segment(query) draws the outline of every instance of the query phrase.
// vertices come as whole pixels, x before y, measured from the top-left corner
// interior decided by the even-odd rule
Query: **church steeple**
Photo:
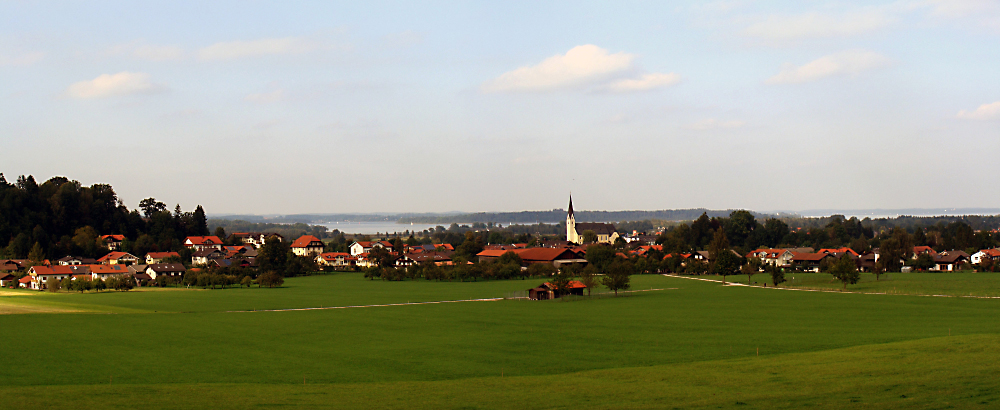
[[[580,243],[579,233],[576,230],[576,224],[573,206],[572,201],[572,195],[570,194],[569,206],[568,207],[566,224],[567,232],[567,241],[574,243]]]

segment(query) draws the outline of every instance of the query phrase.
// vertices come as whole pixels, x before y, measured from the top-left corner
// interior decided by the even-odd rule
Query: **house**
[[[747,258],[755,257],[760,259],[763,263],[781,267],[790,266],[794,253],[786,249],[769,249],[761,248],[763,249],[758,249],[751,252],[746,255]]]
[[[579,263],[584,264],[588,263],[579,254],[570,249],[562,248],[527,248],[525,249],[499,250],[485,250],[477,254],[479,261],[492,260],[497,259],[504,254],[508,252],[513,252],[521,258],[525,265],[537,263],[548,263],[553,264],[557,268],[564,264]]]
[[[150,276],[151,279],[155,280],[157,276],[181,277],[186,273],[186,269],[182,263],[160,263],[158,264],[151,264],[147,266],[145,273]]]
[[[452,252],[425,252],[421,253],[408,255],[415,264],[422,264],[428,262],[433,262],[436,266],[449,265],[453,265],[452,256]]]
[[[799,253],[794,255],[791,261],[792,266],[794,266],[804,271],[808,271],[819,272],[820,265],[824,259],[834,257],[832,253],[824,253],[819,252],[815,253]]]
[[[912,259],[917,259],[920,255],[927,254],[933,257],[938,255],[938,253],[928,246],[914,246],[913,249]]]
[[[560,297],[557,287],[548,282],[546,282],[538,287],[534,288],[528,290],[529,294],[529,299],[534,300],[543,300],[552,299]],[[570,281],[567,287],[568,294],[582,296],[584,290],[588,287],[579,281]]]
[[[253,246],[255,248],[259,248],[264,245],[267,239],[273,238],[277,238],[279,241],[284,239],[282,235],[275,233],[251,232],[240,232],[238,233],[233,233],[230,237],[235,237],[247,245]]]
[[[66,265],[58,265],[54,266],[32,266],[28,271],[29,277],[31,278],[29,287],[32,289],[39,290],[46,288],[45,284],[52,280],[60,281],[65,278],[70,277],[78,273]]]
[[[981,264],[985,260],[990,260],[994,262],[1000,261],[1000,248],[995,249],[987,249],[981,250],[977,252],[970,256],[970,263],[977,265]]]
[[[139,259],[135,256],[125,252],[114,251],[98,259],[97,262],[108,265],[116,265],[114,264],[129,265],[138,263]]]
[[[18,280],[18,287],[23,288],[31,288],[33,281],[33,277],[31,276],[25,276]]]
[[[873,272],[876,266],[876,263],[878,259],[878,253],[874,252],[867,252],[858,257],[857,262],[858,270],[862,272]]]
[[[311,256],[321,254],[325,248],[325,244],[317,237],[310,235],[305,235],[295,240],[291,245],[292,252],[297,256]]]
[[[825,253],[830,254],[834,256],[838,256],[845,254],[849,254],[855,257],[860,256],[857,252],[852,249],[847,247],[831,249],[821,249],[816,253]]]
[[[345,267],[354,265],[357,259],[357,258],[351,256],[350,253],[340,252],[328,252],[316,256],[316,263],[320,266],[341,267]]]
[[[192,264],[197,265],[207,265],[211,260],[223,258],[225,254],[221,250],[213,248],[209,248],[192,253]]]
[[[114,265],[94,265],[90,266],[90,271],[92,279],[96,280],[97,279],[105,280],[116,277],[127,275],[132,273],[128,266],[121,264],[116,264]]]
[[[14,272],[22,270],[25,266],[23,264],[15,260],[11,260],[7,259],[8,260],[0,260],[0,272]]]
[[[595,233],[597,243],[613,243],[620,237],[614,225],[606,223],[577,223],[575,217],[571,195],[567,215],[567,241],[575,244],[579,244],[583,243],[583,236],[586,231],[591,231]]]
[[[122,243],[125,239],[125,235],[101,235],[100,238],[108,249],[112,251],[119,250]]]
[[[216,249],[221,251],[224,242],[216,236],[192,236],[186,238],[183,245],[196,251],[201,251],[207,249]]]
[[[352,256],[357,256],[361,254],[370,252],[374,247],[380,247],[390,249],[392,248],[392,244],[387,241],[354,241],[349,248]]]
[[[955,271],[960,270],[962,265],[969,262],[969,258],[965,252],[956,252],[952,251],[951,253],[941,253],[935,256],[934,257],[934,266],[929,270],[938,271]]]
[[[17,279],[14,275],[7,273],[0,273],[0,287],[7,287],[12,283],[16,281]]]
[[[150,264],[161,263],[164,259],[173,257],[180,258],[179,252],[149,252],[146,256],[146,264]]]
[[[73,265],[86,265],[95,264],[99,262],[91,258],[87,258],[71,256],[66,256],[57,260],[56,261],[58,265],[68,266]]]

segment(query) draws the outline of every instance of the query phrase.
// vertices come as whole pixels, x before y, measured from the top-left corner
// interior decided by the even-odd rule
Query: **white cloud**
[[[166,86],[150,83],[148,74],[142,73],[121,72],[116,74],[103,74],[92,80],[77,82],[68,87],[66,91],[67,96],[80,99],[89,99],[136,94],[147,94],[159,92],[165,90]]]
[[[984,120],[1000,119],[1000,101],[982,105],[972,112],[968,112],[964,110],[961,111],[955,116],[961,119]]]
[[[570,49],[566,54],[553,56],[536,65],[522,67],[503,74],[498,77],[483,84],[481,88],[484,92],[525,91],[543,91],[590,84],[605,79],[611,75],[632,69],[634,56],[623,52],[611,54],[606,50],[594,45],[582,45]]]
[[[29,66],[39,61],[44,57],[44,53],[40,52],[28,52],[30,53],[25,53],[14,56],[8,56],[0,54],[0,66]]]
[[[788,64],[776,75],[770,78],[765,82],[772,84],[805,83],[828,77],[842,75],[857,75],[861,72],[886,66],[892,61],[886,57],[874,52],[862,50],[850,50],[826,56],[800,66],[796,66]]]
[[[744,121],[734,120],[724,121],[710,118],[686,125],[683,127],[691,130],[702,131],[720,129],[734,129],[743,127],[746,123]]]
[[[681,76],[675,73],[648,73],[636,78],[628,78],[616,80],[603,87],[606,91],[619,92],[643,91],[675,85],[681,81]]]
[[[795,40],[807,38],[842,37],[854,36],[871,32],[885,27],[893,23],[897,19],[879,8],[860,12],[829,14],[823,14],[814,12],[794,15],[770,15],[764,21],[751,25],[744,30],[744,35],[772,40]]]
[[[228,60],[241,58],[280,54],[296,54],[308,52],[315,49],[317,45],[301,37],[287,37],[283,38],[271,38],[248,41],[242,41],[220,42],[198,50],[200,58],[207,60]]]
[[[246,101],[257,103],[270,103],[280,101],[285,98],[285,91],[282,89],[278,89],[271,92],[250,94],[245,97]]]

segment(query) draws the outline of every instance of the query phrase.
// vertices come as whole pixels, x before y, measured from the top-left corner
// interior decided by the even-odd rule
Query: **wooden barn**
[[[558,298],[560,295],[557,287],[548,282],[546,282],[538,287],[528,290],[530,300],[544,300]],[[577,281],[570,281],[568,286],[567,293],[571,295],[575,295],[582,296],[584,291],[588,287],[581,282]]]

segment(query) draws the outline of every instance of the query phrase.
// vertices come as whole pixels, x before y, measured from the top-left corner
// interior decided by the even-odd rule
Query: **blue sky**
[[[1000,169],[1000,2],[973,0],[902,0],[890,2],[459,2],[378,3],[374,2],[0,2],[0,144],[5,154],[0,166],[9,181],[28,173],[42,180],[61,174],[85,183],[111,183],[130,208],[148,196],[189,209],[200,203],[211,213],[416,212],[545,209],[563,207],[571,189],[580,209],[748,208],[762,211],[831,208],[997,207],[1000,195],[990,182]]]

